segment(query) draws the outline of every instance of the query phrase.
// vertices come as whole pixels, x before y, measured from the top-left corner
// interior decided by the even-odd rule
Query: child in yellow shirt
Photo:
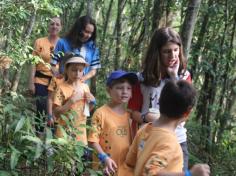
[[[192,176],[209,176],[210,172],[209,166],[206,164],[200,164],[196,165],[189,171],[182,172],[183,164],[183,156],[180,144],[178,142],[175,132],[177,125],[186,120],[194,104],[196,96],[196,92],[192,85],[185,81],[169,81],[164,87],[161,93],[159,102],[160,108],[160,118],[151,123],[149,123],[141,129],[140,129],[135,138],[131,146],[127,155],[125,163],[132,169],[133,167],[135,176]]]
[[[64,119],[60,118],[63,113],[66,117],[66,113],[70,111],[74,111],[75,113],[74,117],[71,123],[74,128],[78,130],[75,131],[70,131],[71,135],[75,135],[77,140],[82,142],[87,146],[87,137],[85,125],[86,125],[87,116],[89,116],[89,109],[88,104],[95,104],[95,98],[90,92],[89,88],[87,84],[80,81],[80,79],[83,75],[84,68],[89,65],[81,56],[77,56],[68,59],[65,63],[65,81],[59,84],[55,93],[53,101],[54,111],[55,114],[58,119],[58,124],[66,128],[68,127]],[[60,127],[56,127],[56,137],[62,137],[63,135]]]
[[[126,109],[125,105],[131,97],[132,92],[131,89],[132,85],[137,81],[137,77],[135,73],[126,72],[121,70],[119,70],[111,73],[107,80],[107,91],[110,96],[110,101],[106,104],[96,110],[92,118],[92,129],[89,135],[88,140],[92,145],[93,148],[97,151],[99,160],[105,164],[104,172],[109,175],[109,174],[113,174],[119,176],[123,176],[121,172],[129,146],[131,145],[131,134],[129,122],[130,117],[130,113]]]

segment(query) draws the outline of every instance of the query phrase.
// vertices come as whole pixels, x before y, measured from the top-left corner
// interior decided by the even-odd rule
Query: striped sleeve
[[[99,53],[99,49],[97,47],[94,52],[92,60],[90,65],[91,69],[96,69],[101,68],[100,59]]]
[[[61,60],[61,59],[64,55],[64,51],[63,53],[64,49],[62,40],[59,40],[56,45],[55,50],[54,48],[54,53],[51,58],[51,62],[49,62],[53,65],[54,65],[58,64]]]

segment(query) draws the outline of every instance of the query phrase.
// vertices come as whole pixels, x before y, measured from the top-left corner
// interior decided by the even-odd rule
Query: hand
[[[95,97],[89,92],[85,92],[85,96],[84,94],[85,99],[89,102],[91,101],[95,101]]]
[[[209,165],[205,164],[197,164],[193,166],[190,171],[192,174],[192,176],[209,176],[210,174],[210,169]]]
[[[160,114],[149,112],[148,112],[145,117],[147,122],[152,122],[158,119],[159,119],[160,115]]]
[[[51,66],[51,70],[52,74],[56,77],[59,75],[59,71],[58,70],[55,66]]]
[[[30,94],[34,95],[35,93],[35,87],[34,83],[30,83],[29,86],[29,90]]]
[[[49,127],[53,127],[54,125],[54,119],[52,118],[47,120],[47,124]]]
[[[71,102],[74,103],[82,99],[83,99],[84,95],[82,92],[74,92],[70,99]]]
[[[85,76],[82,76],[79,80],[84,83],[87,79],[86,80]]]
[[[132,120],[134,120],[140,124],[144,123],[143,122],[141,117],[141,113],[138,111],[132,111],[131,114]]]
[[[106,175],[114,174],[116,172],[117,166],[115,162],[116,161],[114,161],[109,157],[108,156],[105,160],[105,166],[106,164],[104,171]]]
[[[168,75],[172,78],[175,79],[177,77],[178,77],[179,63],[179,58],[173,65],[168,67],[167,70]]]

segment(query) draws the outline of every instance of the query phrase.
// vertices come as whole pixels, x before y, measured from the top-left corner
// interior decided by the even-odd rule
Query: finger
[[[112,165],[112,163],[109,167],[109,170],[114,173],[115,171]]]
[[[112,164],[117,170],[117,166],[115,162],[113,162]]]
[[[105,170],[105,174],[110,175],[109,169],[106,167]]]

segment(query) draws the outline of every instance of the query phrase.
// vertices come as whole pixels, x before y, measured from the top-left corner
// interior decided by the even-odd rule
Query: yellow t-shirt
[[[156,175],[158,171],[173,172],[182,172],[183,164],[183,156],[181,148],[176,137],[175,133],[165,129],[156,127],[153,127],[151,123],[150,123],[140,129],[135,138],[131,146],[127,155],[125,163],[129,166],[134,167],[134,176],[152,176]]]
[[[36,65],[36,71],[38,71],[43,74],[48,76],[52,76],[52,74],[50,70],[49,65],[51,57],[52,52],[53,54],[54,48],[55,47],[48,39],[48,37],[42,37],[44,38],[40,38],[35,41],[33,55],[37,55],[37,56],[41,57],[41,59],[46,63],[41,62]],[[49,83],[49,79],[45,78],[43,78],[35,77],[35,83],[38,83],[44,85],[48,85]]]
[[[73,127],[74,127],[80,132],[78,133],[74,132],[72,133],[76,135],[76,138],[77,140],[82,142],[86,145],[87,145],[87,141],[86,126],[85,128],[87,118],[84,114],[84,109],[86,101],[82,96],[81,100],[78,101],[72,105],[70,110],[74,111],[76,114],[72,122]],[[53,100],[53,104],[57,106],[61,106],[63,105],[71,98],[75,91],[72,85],[71,85],[66,82],[61,82],[63,83],[59,84],[57,89]],[[84,83],[80,83],[80,87],[82,91],[83,89],[84,95],[86,92],[90,92],[88,85]],[[66,123],[60,116],[57,121],[59,125],[66,127]],[[56,128],[56,136],[58,137],[62,137],[63,135],[61,130],[58,126],[58,128]]]
[[[129,121],[130,119],[130,113],[126,112],[126,113],[122,115],[118,114],[111,109],[108,105],[103,105],[103,106],[97,109],[94,114],[92,118],[92,129],[89,134],[88,141],[90,142],[94,142],[99,143],[105,153],[107,153],[116,163],[118,167],[117,173],[115,175],[119,176],[123,176],[121,174],[122,166],[124,163],[126,156],[126,155],[131,144],[131,138]],[[125,175],[128,176],[128,173]]]

